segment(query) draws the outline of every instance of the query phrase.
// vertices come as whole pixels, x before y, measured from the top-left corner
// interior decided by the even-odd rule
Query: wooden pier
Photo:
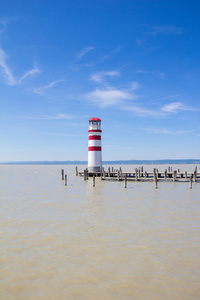
[[[198,172],[197,170],[197,166],[193,172],[189,172],[185,171],[183,172],[178,169],[179,170],[173,170],[172,172],[172,167],[170,167],[164,171],[160,171],[156,168],[152,168],[154,169],[150,172],[148,171],[144,171],[143,167],[136,168],[133,170],[124,172],[123,173],[122,168],[116,169],[108,167],[106,171],[103,167],[101,172],[88,172],[88,170],[87,169],[83,171],[78,171],[77,166],[76,169],[76,175],[79,176],[83,176],[85,181],[86,180],[90,177],[101,177],[101,180],[126,181],[139,181],[143,182],[154,181],[182,182],[188,181],[189,183],[192,179],[193,182],[200,182],[200,169]]]

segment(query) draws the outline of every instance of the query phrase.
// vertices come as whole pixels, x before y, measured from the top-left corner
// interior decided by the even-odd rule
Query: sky
[[[103,160],[200,159],[200,0],[194,0],[72,0],[17,0],[1,1],[0,7],[0,161],[44,161],[87,160],[88,142],[88,121],[92,116],[102,119],[102,152]]]

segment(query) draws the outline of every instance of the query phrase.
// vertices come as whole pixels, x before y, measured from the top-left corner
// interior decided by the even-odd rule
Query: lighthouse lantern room
[[[89,132],[88,150],[88,171],[91,172],[101,172],[102,170],[102,157],[101,138],[101,131],[102,133],[101,126],[101,120],[98,118],[94,117],[89,120],[89,127],[88,134]]]

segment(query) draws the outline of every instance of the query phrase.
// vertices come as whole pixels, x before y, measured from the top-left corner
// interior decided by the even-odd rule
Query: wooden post
[[[155,167],[153,171],[154,173],[154,177],[155,187],[157,190],[157,173]]]
[[[143,165],[141,168],[141,177],[143,177]]]
[[[166,181],[167,175],[167,169],[166,169],[164,175]]]
[[[61,172],[62,177],[61,177],[63,181],[64,179],[64,169],[62,169]]]
[[[196,182],[196,178],[197,172],[195,169],[194,174],[194,182]]]
[[[78,176],[78,167],[76,165],[76,176]]]
[[[108,169],[108,177],[110,177],[110,166]]]
[[[125,179],[124,184],[124,188],[128,187],[127,186],[127,174],[124,175]]]
[[[86,181],[86,170],[84,170],[84,181]]]
[[[190,189],[192,189],[192,176],[191,174],[189,182],[190,184]]]
[[[120,174],[119,176],[120,173],[118,169],[117,174],[117,179],[119,182],[120,178]]]
[[[140,173],[141,175],[140,171],[140,167],[139,166],[138,175],[139,180],[140,178]]]
[[[65,174],[65,186],[67,186],[67,174]]]
[[[187,182],[187,170],[185,173],[185,179]]]
[[[177,181],[176,180],[176,175],[177,171],[175,170],[174,169],[173,176],[173,182]]]
[[[145,170],[145,178],[147,178],[147,172]]]
[[[170,172],[170,166],[168,166],[168,172]]]
[[[135,176],[136,180],[135,178],[136,182],[138,179],[138,170],[139,169],[135,168]]]
[[[95,176],[93,176],[93,187],[95,187]]]

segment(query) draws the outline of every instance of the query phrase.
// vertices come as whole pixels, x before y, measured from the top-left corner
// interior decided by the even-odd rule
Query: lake
[[[92,178],[85,182],[82,177],[75,177],[75,165],[0,165],[0,276],[1,280],[0,291],[0,299],[17,299],[21,300],[38,299],[52,300],[57,299],[106,300],[131,299],[200,299],[200,291],[199,287],[200,271],[200,182],[194,183],[191,191],[188,182],[159,182],[156,190],[153,182],[129,182],[125,190],[124,182],[112,181],[103,181],[96,177],[96,187],[92,186]],[[196,165],[172,165],[173,169],[179,169],[183,171],[194,171]],[[162,171],[169,167],[164,165],[144,165],[144,170],[151,171],[155,167]],[[66,188],[61,178],[61,169],[64,169],[68,177],[68,184]],[[134,170],[138,165],[122,165],[122,171]],[[79,170],[83,170],[85,166],[79,166]]]

